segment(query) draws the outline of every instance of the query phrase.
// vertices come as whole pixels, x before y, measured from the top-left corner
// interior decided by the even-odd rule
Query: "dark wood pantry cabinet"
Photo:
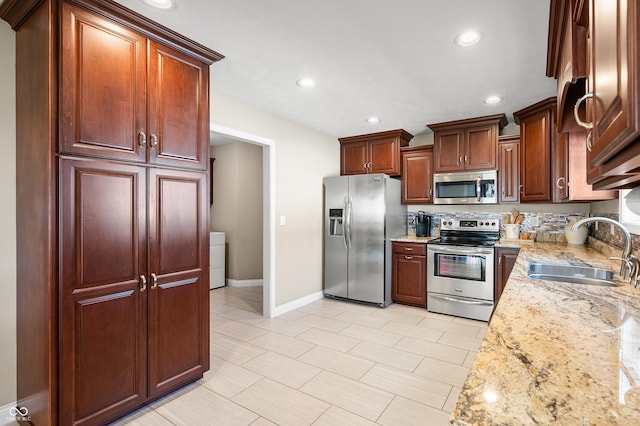
[[[426,308],[427,304],[427,273],[426,244],[420,243],[392,242],[392,300],[397,303]]]
[[[28,409],[33,424],[105,424],[174,389],[201,377],[209,367],[208,239],[209,235],[208,183],[209,66],[223,56],[108,0],[7,0],[0,5],[0,16],[16,30],[17,146],[17,336],[17,404]]]

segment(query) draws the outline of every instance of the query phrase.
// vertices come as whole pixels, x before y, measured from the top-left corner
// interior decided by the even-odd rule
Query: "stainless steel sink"
[[[536,261],[531,261],[528,266],[527,273],[529,277],[539,279],[554,281],[594,285],[613,286],[617,284],[613,281],[614,273],[608,270],[594,267],[578,266],[553,263]]]

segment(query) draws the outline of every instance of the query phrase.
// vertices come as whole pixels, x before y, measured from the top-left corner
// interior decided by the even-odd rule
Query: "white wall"
[[[0,214],[0,283],[0,407],[16,401],[16,211],[16,170],[15,85],[15,33],[5,21],[0,20],[0,80],[0,150],[2,154],[0,158],[0,198],[3,203]]]
[[[211,120],[214,124],[241,131],[275,141],[275,154],[276,164],[275,181],[276,203],[275,207],[277,220],[275,240],[276,252],[276,306],[295,300],[322,290],[323,198],[322,180],[324,176],[339,174],[340,152],[337,138],[315,131],[214,91],[211,96]],[[215,64],[211,81],[215,90]],[[286,226],[279,225],[281,216],[285,217]]]

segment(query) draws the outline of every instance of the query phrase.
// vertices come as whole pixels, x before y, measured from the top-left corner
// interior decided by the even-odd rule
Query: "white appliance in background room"
[[[401,205],[401,182],[383,174],[369,174],[363,175],[328,177],[324,179],[325,198],[324,267],[324,293],[327,297],[372,303],[384,308],[391,303],[391,238],[406,235],[406,206]]]
[[[210,289],[219,288],[225,286],[225,232],[210,232]]]

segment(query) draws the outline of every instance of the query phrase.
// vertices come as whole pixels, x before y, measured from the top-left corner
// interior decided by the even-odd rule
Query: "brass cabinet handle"
[[[460,156],[458,161],[458,165],[460,165],[463,161],[463,156]]]
[[[524,192],[524,185],[520,185],[519,187],[519,191],[522,195]]]
[[[145,146],[147,142],[147,137],[145,133],[145,132],[140,131],[138,137],[139,135],[139,145],[141,146]]]
[[[406,260],[412,260],[413,258],[413,256],[404,256]]]
[[[590,153],[592,150],[592,132],[591,132],[587,135],[586,144],[587,149]]]
[[[464,159],[465,163],[469,164],[468,163],[468,156],[466,155],[465,154]]]
[[[140,291],[142,292],[146,290],[147,284],[147,280],[145,276],[144,275],[140,275],[140,280],[141,286]]]
[[[151,288],[154,289],[156,289],[158,286],[158,279],[156,274],[154,273],[151,274],[152,281],[153,283]]]
[[[565,189],[565,185],[562,185],[561,187],[560,183],[561,181],[565,181],[566,180],[564,176],[563,176],[559,178],[558,178],[556,182],[556,187],[559,189]]]
[[[158,137],[154,134],[152,133],[150,136],[151,142],[150,140],[150,144],[152,148],[156,148],[158,145]]]
[[[582,121],[579,116],[579,107],[582,102],[589,98],[593,98],[594,94],[589,92],[584,95],[577,100],[575,105],[574,106],[574,116],[576,121],[578,125],[587,129],[592,129],[593,127],[593,123],[587,122]]]
[[[413,251],[413,248],[407,247],[405,247],[404,250],[407,251]]]

